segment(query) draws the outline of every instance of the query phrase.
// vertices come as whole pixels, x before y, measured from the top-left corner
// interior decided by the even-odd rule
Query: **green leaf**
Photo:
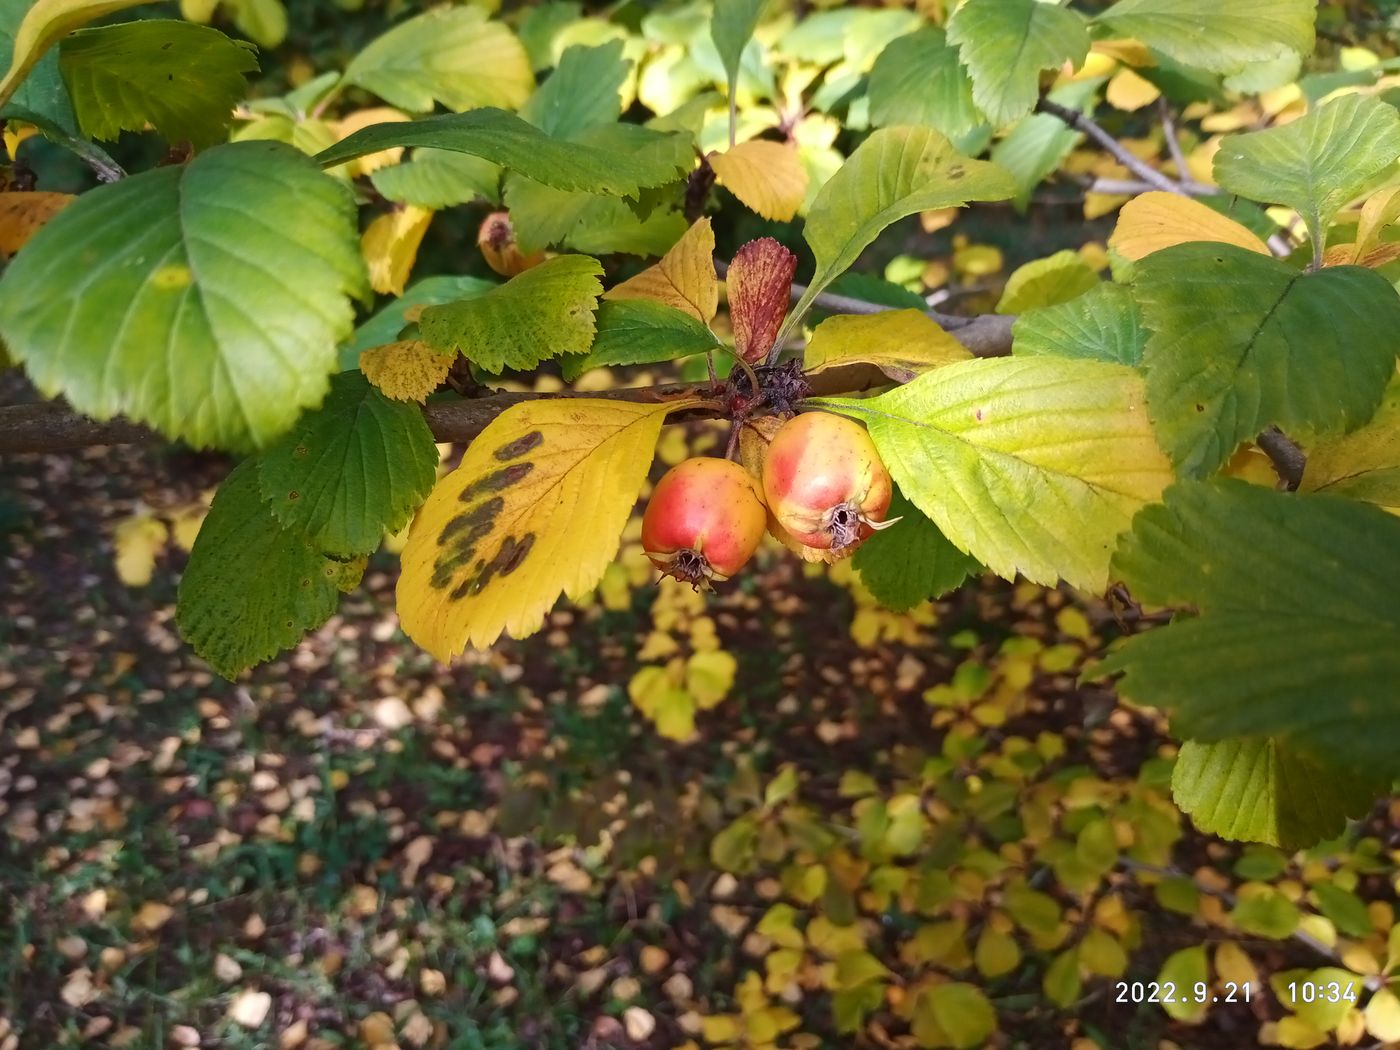
[[[882,605],[895,611],[906,611],[926,600],[937,598],[959,586],[970,575],[980,569],[978,562],[954,546],[935,525],[896,488],[887,517],[902,519],[895,525],[876,532],[857,549],[852,564],[860,572],[861,580]]]
[[[177,20],[158,19],[138,21],[78,31],[62,42],[60,64],[83,135],[100,139],[113,140],[123,131],[142,131],[148,123],[170,142],[188,141],[199,149],[225,140],[235,105],[244,98],[247,87],[245,74],[259,70],[252,44],[234,40],[211,28]]]
[[[1126,582],[1137,599],[1155,605],[1194,605],[1201,614],[1134,637],[1099,666],[1104,673],[1124,671],[1120,691],[1139,701],[1171,710],[1179,734],[1209,741],[1242,736],[1272,736],[1298,750],[1353,768],[1391,775],[1400,767],[1393,744],[1400,722],[1394,686],[1400,672],[1400,520],[1376,507],[1331,496],[1284,494],[1233,480],[1178,484],[1167,491],[1164,504],[1142,510],[1113,560],[1114,576]]]
[[[607,366],[645,364],[671,360],[724,347],[706,325],[693,316],[666,304],[644,298],[601,302],[596,317],[597,331],[591,349],[585,355],[570,355],[561,360],[564,379],[571,382],[590,369]]]
[[[140,4],[143,0],[8,0],[0,13],[5,24],[0,42],[10,45],[5,49],[8,69],[0,80],[0,111],[12,100],[30,73],[43,59],[50,48],[66,35],[94,20]],[[51,118],[58,118],[62,113],[47,110],[36,102],[53,102],[52,83],[41,85],[38,98],[31,98],[22,103],[28,108],[35,108]]]
[[[1037,259],[1020,266],[1009,276],[1001,298],[995,309],[1000,314],[1019,314],[1029,310],[1057,305],[1077,298],[1100,284],[1098,275],[1079,253],[1069,248],[1044,258]]]
[[[244,447],[266,445],[293,423],[302,408],[320,403],[336,361],[336,343],[350,332],[354,315],[348,295],[364,291],[367,280],[358,247],[354,205],[348,190],[288,145],[249,141],[211,148],[186,165],[158,168],[85,193],[44,226],[16,257],[0,281],[0,334],[41,391],[65,395],[77,410],[100,420],[122,414],[197,446]]]
[[[948,43],[943,29],[929,26],[891,41],[881,53],[869,75],[868,89],[870,122],[877,127],[907,124],[928,124],[946,136],[955,137],[967,133],[984,122],[973,101],[972,84],[959,60],[957,48]]]
[[[730,96],[734,96],[742,57],[765,8],[767,0],[715,0],[714,11],[710,24],[710,34],[725,71]]]
[[[886,394],[862,400],[827,399],[821,403],[864,422],[900,490],[958,547],[1007,579],[1020,572],[1033,581],[1049,584],[1062,577],[1076,587],[1102,592],[1107,583],[1109,558],[1117,537],[1144,503],[1155,501],[1172,476],[1147,424],[1141,378],[1127,368],[1099,362],[1046,358],[971,360],[936,369]]]
[[[1256,201],[1284,205],[1297,211],[1305,220],[1314,243],[1322,244],[1325,230],[1339,209],[1367,189],[1378,174],[1391,169],[1400,153],[1400,116],[1394,107],[1373,97],[1350,94],[1311,110],[1306,116],[1285,125],[1262,131],[1226,136],[1214,159],[1214,175],[1222,189]]]
[[[1100,282],[1088,292],[1067,302],[1021,314],[1013,326],[1013,354],[1020,356],[1044,356],[1091,359],[1137,367],[1141,361],[1148,334],[1142,326],[1138,308],[1129,289],[1120,285]]]
[[[1218,73],[1236,73],[1252,65],[1277,59],[1291,51],[1298,55],[1309,55],[1314,45],[1315,0],[1231,0],[1226,4],[1216,0],[1122,0],[1097,18],[1122,35],[1134,37],[1180,63]]]
[[[617,122],[622,110],[622,89],[630,74],[632,63],[624,57],[624,41],[613,40],[596,47],[572,46],[563,53],[556,68],[520,111],[520,116],[551,136],[564,137],[591,127]]]
[[[588,254],[608,254],[618,252],[647,256],[663,255],[688,228],[683,215],[673,210],[656,209],[643,220],[621,199],[586,192],[556,189],[517,174],[506,178],[505,199],[521,250],[529,252],[549,247],[564,246]]]
[[[1340,834],[1348,817],[1362,817],[1387,785],[1385,778],[1368,777],[1351,766],[1324,762],[1284,742],[1265,738],[1231,738],[1212,743],[1189,741],[1183,743],[1172,776],[1173,799],[1200,830],[1230,839],[1263,842],[1293,851]]]
[[[1037,0],[967,0],[953,15],[948,24],[947,39],[957,46],[973,81],[973,100],[994,126],[1003,127],[1030,112],[1038,96],[1038,81],[1041,70],[1058,67],[1069,61],[1076,69],[1084,61],[1090,44],[1085,20],[1075,11]]]
[[[340,353],[340,371],[358,369],[360,356],[363,351],[397,341],[405,328],[410,324],[407,314],[419,307],[451,302],[487,292],[500,286],[495,282],[476,277],[439,275],[425,278],[409,286],[401,297],[389,303],[360,325],[342,347]]]
[[[1191,1021],[1204,1015],[1208,1004],[1196,1001],[1192,990],[1195,985],[1209,983],[1209,975],[1205,945],[1197,945],[1173,952],[1164,962],[1157,978],[1158,982],[1170,984],[1177,990],[1177,995],[1169,1000],[1164,998],[1161,1008],[1173,1019],[1181,1021]]]
[[[195,542],[178,590],[177,622],[187,642],[219,673],[229,679],[297,642],[305,632],[325,622],[337,607],[342,564],[317,552],[301,534],[282,528],[259,494],[256,461],[249,458],[234,469],[220,487]]]
[[[498,109],[483,108],[460,114],[446,114],[408,122],[390,122],[366,127],[325,150],[316,159],[324,167],[332,167],[358,157],[397,146],[434,148],[469,154],[508,168],[552,187],[634,196],[641,188],[664,185],[686,172],[694,163],[693,148],[685,135],[660,133],[635,125],[620,124],[590,129],[575,143],[553,139],[519,117]]]
[[[561,354],[582,354],[590,348],[595,332],[594,314],[603,288],[598,279],[603,270],[597,261],[586,256],[570,255],[550,259],[486,293],[464,300],[426,308],[419,321],[423,340],[439,351],[460,353],[486,372],[499,373],[508,368],[526,370]]]
[[[376,169],[370,176],[375,189],[388,200],[438,210],[471,202],[480,197],[494,203],[499,202],[501,171],[497,164],[472,155],[431,148],[421,148],[414,151],[411,158],[400,163]]]
[[[1051,1002],[1062,1007],[1068,1007],[1079,998],[1082,987],[1076,948],[1071,948],[1058,954],[1047,968],[1042,982],[1044,992]]]
[[[1352,937],[1369,937],[1375,930],[1366,903],[1358,896],[1333,883],[1321,881],[1312,887],[1321,911],[1337,928],[1339,932]]]
[[[923,992],[937,1025],[947,1037],[949,1045],[962,1050],[982,1046],[995,1031],[997,1022],[995,1010],[985,994],[974,985],[962,982],[946,982],[935,985]]]
[[[1003,901],[1005,908],[1015,922],[1034,935],[1047,936],[1058,929],[1063,913],[1058,903],[1050,896],[1021,884],[1012,884],[1006,890]]]
[[[1290,936],[1297,928],[1301,916],[1299,910],[1294,903],[1273,887],[1261,886],[1263,891],[1240,900],[1230,914],[1231,919],[1244,932],[1275,940],[1281,940]]]
[[[344,82],[364,88],[398,108],[416,112],[430,112],[438,101],[454,112],[489,106],[518,108],[534,88],[533,70],[522,44],[503,23],[492,19],[478,6],[436,7],[397,25],[360,50],[345,71]]]
[[[38,125],[41,121],[51,124],[56,132],[71,136],[78,129],[68,95],[59,70],[57,53],[46,53],[37,61],[7,103],[0,103],[0,119],[10,118],[32,122]],[[15,34],[31,4],[31,0],[0,0],[0,69],[8,68],[12,59]]]
[[[320,408],[306,414],[292,430],[259,458],[260,491],[282,526],[301,532],[316,549],[335,555],[368,554],[378,547],[385,532],[398,532],[427,495],[436,479],[437,449],[417,403],[389,400],[359,372],[344,372],[333,378],[331,392]]]
[[[1015,191],[1008,176],[995,165],[961,156],[943,135],[929,127],[902,127],[877,130],[866,139],[819,191],[808,213],[804,234],[816,259],[816,271],[808,290],[789,316],[785,330],[795,325],[817,294],[852,264],[889,224],[921,211],[964,204],[973,200],[1000,200]]]
[[[1306,274],[1259,253],[1220,243],[1188,243],[1157,251],[1134,264],[1134,292],[1150,335],[1144,352],[1149,408],[1160,442],[1184,476],[1203,477],[1223,465],[1238,445],[1272,424],[1316,432],[1347,431],[1364,423],[1376,410],[1400,352],[1400,299],[1385,278],[1363,267],[1337,266]]]
[[[989,159],[1011,175],[1017,187],[1012,200],[1018,210],[1025,211],[1034,190],[1048,176],[1057,170],[1084,136],[1054,115],[1035,113],[1023,117],[991,150]],[[1049,93],[1048,99],[1086,114],[1094,108],[1097,92],[1107,78],[1097,77],[1070,82]]]

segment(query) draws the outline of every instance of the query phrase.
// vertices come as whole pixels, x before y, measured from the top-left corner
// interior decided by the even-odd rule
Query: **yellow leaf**
[[[906,308],[867,315],[840,315],[829,318],[815,329],[805,351],[804,367],[809,372],[868,363],[896,382],[904,383],[931,369],[968,359],[971,355],[957,340],[920,311]]]
[[[371,283],[375,291],[387,294],[401,295],[416,258],[419,247],[433,215],[432,211],[409,205],[374,219],[361,237],[361,251],[368,267]]]
[[[157,551],[167,542],[168,531],[165,523],[147,514],[138,514],[119,523],[115,528],[116,569],[118,576],[125,585],[136,587],[149,585],[151,579]]]
[[[1288,1016],[1278,1020],[1275,1032],[1275,1045],[1293,1050],[1311,1050],[1330,1041],[1326,1033],[1318,1030],[1298,1016]]]
[[[191,550],[209,509],[207,504],[197,503],[177,509],[171,514],[170,523],[171,536],[176,545],[187,552]]]
[[[0,84],[0,108],[8,101],[43,54],[62,37],[92,20],[135,6],[145,0],[35,0],[14,32],[11,65]]]
[[[144,933],[149,933],[157,931],[171,919],[174,913],[173,908],[163,902],[151,901],[143,904],[133,918],[132,924],[135,929]]]
[[[701,1018],[701,1033],[706,1042],[712,1044],[732,1043],[739,1038],[741,1029],[738,1018],[732,1015],[720,1015]]]
[[[11,158],[16,158],[19,146],[26,140],[39,134],[38,130],[35,126],[12,119],[5,123],[3,133],[0,138],[4,145],[7,155]]]
[[[732,192],[741,202],[764,218],[777,221],[787,221],[794,218],[806,195],[809,176],[795,148],[787,144],[765,139],[752,139],[735,145],[723,153],[713,152],[707,158],[720,184]]]
[[[73,199],[74,195],[63,193],[35,191],[31,192],[0,192],[0,260],[19,251],[34,233]]]
[[[720,703],[732,688],[737,670],[737,660],[729,653],[722,651],[696,652],[687,662],[685,674],[686,688],[700,708],[709,709]]]
[[[1156,86],[1129,68],[1123,68],[1113,75],[1107,86],[1105,97],[1110,104],[1117,109],[1130,112],[1135,111],[1155,101],[1162,94]]]
[[[1156,62],[1150,50],[1138,40],[1127,38],[1094,41],[1090,51],[1111,57],[1128,66],[1141,67],[1154,66]]]
[[[1222,981],[1233,984],[1240,988],[1247,986],[1252,987],[1259,984],[1258,972],[1250,957],[1238,943],[1231,941],[1224,941],[1216,947],[1214,955],[1214,967],[1216,973]]]
[[[1369,198],[1362,207],[1354,243],[1334,246],[1325,253],[1325,265],[1342,265],[1351,264],[1376,267],[1400,257],[1400,244],[1381,242],[1382,230],[1400,220],[1400,187],[1388,187]]]
[[[453,362],[453,356],[436,351],[420,340],[405,340],[362,351],[359,362],[362,373],[387,397],[397,400],[423,402],[445,379]]]
[[[652,299],[674,307],[708,324],[717,313],[719,284],[713,262],[715,243],[710,219],[702,218],[692,225],[659,262],[603,294],[604,299]]]
[[[1389,988],[1381,988],[1373,994],[1364,1011],[1366,1029],[1372,1036],[1384,1043],[1400,1042],[1400,999]]]
[[[402,557],[403,569],[397,592],[398,611],[405,633],[438,658],[446,661],[469,644],[482,648],[490,645],[506,630],[519,639],[535,631],[562,590],[570,598],[583,598],[597,585],[618,548],[620,536],[643,483],[665,414],[694,404],[693,398],[660,404],[573,398],[519,404],[505,411],[470,445],[459,468],[438,484],[416,516]]]
[[[1221,242],[1269,255],[1268,246],[1248,229],[1199,202],[1184,196],[1163,191],[1150,191],[1135,198],[1121,209],[1115,230],[1108,244],[1127,260],[1136,261],[1154,252],[1183,243],[1199,241]]]
[[[337,141],[344,139],[353,133],[374,124],[410,121],[410,116],[393,107],[371,107],[352,112],[333,124],[334,133]],[[352,178],[366,176],[379,169],[399,163],[404,151],[403,147],[391,147],[385,150],[359,157],[347,162],[337,170]]]

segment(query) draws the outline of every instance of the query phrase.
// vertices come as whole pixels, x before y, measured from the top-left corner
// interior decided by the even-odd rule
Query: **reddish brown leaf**
[[[756,362],[764,358],[773,344],[786,314],[797,261],[796,256],[772,238],[760,238],[743,245],[735,255],[726,277],[731,323],[738,352],[746,361]]]

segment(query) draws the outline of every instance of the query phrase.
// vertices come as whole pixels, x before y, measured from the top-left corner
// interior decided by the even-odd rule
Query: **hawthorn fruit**
[[[698,457],[684,461],[671,469],[659,481],[649,501],[643,518],[642,543],[647,556],[663,572],[696,586],[705,586],[712,580],[725,580],[740,570],[754,554],[765,532],[767,517],[759,486],[741,465],[725,459]]]
[[[892,480],[865,428],[843,416],[813,411],[793,417],[777,433],[769,446],[763,469],[763,490],[774,519],[799,545],[848,555],[874,531],[894,523],[884,521],[892,496]]]

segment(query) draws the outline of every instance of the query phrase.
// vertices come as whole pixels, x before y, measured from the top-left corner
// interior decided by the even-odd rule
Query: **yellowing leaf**
[[[207,515],[209,508],[207,502],[194,504],[177,509],[171,516],[170,525],[171,537],[178,547],[188,552],[192,549],[196,538]]]
[[[47,50],[65,35],[93,20],[139,4],[144,0],[36,0],[23,17],[14,35],[11,65],[0,84],[0,108],[14,94],[29,72]]]
[[[359,360],[360,370],[387,397],[398,400],[423,402],[445,379],[451,367],[454,356],[434,350],[420,340],[404,340],[363,351]]]
[[[738,666],[735,657],[729,653],[719,650],[694,653],[686,663],[685,678],[686,689],[700,708],[707,709],[718,705],[729,692],[733,685]]]
[[[1248,229],[1195,200],[1163,191],[1152,191],[1139,196],[1121,208],[1117,225],[1108,245],[1129,261],[1136,261],[1154,252],[1186,242],[1205,241],[1226,243],[1266,255],[1270,254],[1267,245]]]
[[[707,158],[720,184],[731,191],[742,203],[765,218],[777,221],[787,221],[794,218],[807,193],[808,174],[793,146],[770,140],[752,139],[732,146],[724,153],[712,152]]]
[[[115,528],[114,543],[116,551],[116,569],[118,576],[125,585],[134,587],[147,586],[150,582],[157,553],[168,539],[168,529],[164,522],[148,514],[138,514],[119,523]]]
[[[344,81],[364,88],[395,106],[414,112],[430,112],[436,100],[456,113],[484,105],[518,109],[535,87],[529,59],[520,41],[503,22],[489,18],[480,5],[435,7],[394,26],[362,49],[345,70]]]
[[[1108,102],[1117,109],[1131,112],[1139,109],[1155,101],[1161,94],[1157,87],[1131,69],[1123,68],[1113,75],[1107,86],[1105,96]]]
[[[571,598],[581,598],[595,588],[619,546],[620,536],[647,472],[665,414],[693,402],[647,403],[574,398],[516,405],[499,416],[470,446],[459,468],[439,483],[416,516],[402,557],[403,569],[396,594],[404,632],[439,659],[447,660],[467,646],[488,647],[505,631],[521,638],[536,630],[561,591]]]
[[[692,225],[659,262],[603,294],[605,299],[643,298],[659,301],[685,312],[708,324],[716,314],[718,305],[718,281],[713,260],[715,243],[709,218],[702,218]]]
[[[995,312],[1003,314],[1016,314],[1069,301],[1097,286],[1100,282],[1097,274],[1078,252],[1066,249],[1044,258],[1031,261],[1017,268],[1009,277]]]
[[[1321,441],[1309,453],[1300,489],[1340,495],[1389,507],[1400,507],[1400,381],[1392,380],[1380,406],[1367,424],[1347,435]]]
[[[372,221],[361,237],[361,251],[368,268],[371,284],[375,291],[386,294],[401,295],[416,258],[419,247],[434,212],[411,205],[407,205]]]
[[[71,194],[52,192],[33,191],[29,192],[0,192],[0,260],[19,251],[36,231],[74,198]]]
[[[372,107],[352,112],[333,124],[336,142],[366,127],[376,124],[409,121],[410,117],[401,111],[390,107]],[[336,171],[342,171],[349,177],[367,176],[378,169],[399,163],[404,151],[403,147],[392,147],[352,159]]]
[[[810,372],[861,364],[873,365],[891,379],[902,384],[931,369],[968,359],[972,356],[960,343],[919,310],[905,309],[866,315],[837,315],[826,320],[815,329],[804,354],[804,368]]]

